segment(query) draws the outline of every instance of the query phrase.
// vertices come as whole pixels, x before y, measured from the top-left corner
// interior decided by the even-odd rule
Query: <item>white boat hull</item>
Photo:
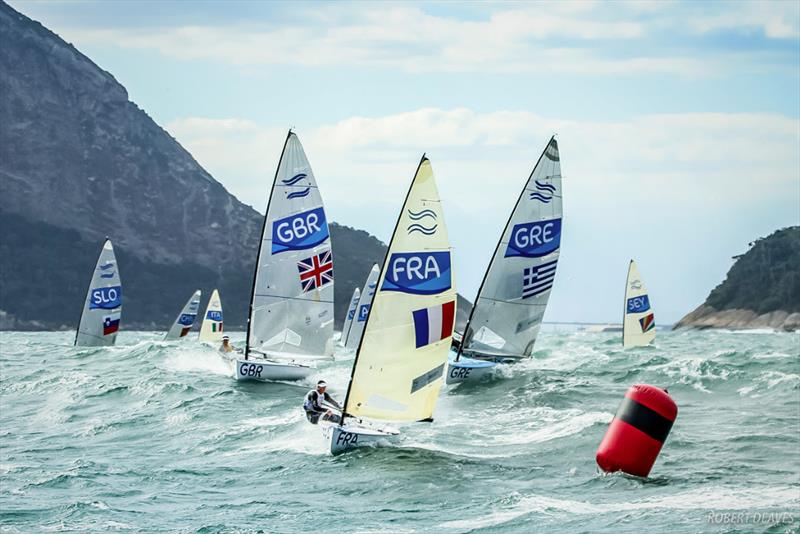
[[[326,422],[321,422],[320,425],[324,439],[332,455],[337,455],[357,447],[372,446],[393,441],[398,438],[399,432],[393,429],[387,428],[380,428],[362,425],[354,423],[347,423],[342,426],[334,423]]]
[[[313,367],[293,362],[284,362],[276,361],[260,358],[251,358],[246,360],[241,358],[232,359],[235,365],[235,377],[237,381],[293,381],[303,379],[307,377],[314,371]]]
[[[452,359],[448,361],[448,365],[445,378],[445,384],[454,384],[468,382],[474,383],[482,380],[492,375],[498,364],[492,361],[467,358],[462,356],[458,361]]]

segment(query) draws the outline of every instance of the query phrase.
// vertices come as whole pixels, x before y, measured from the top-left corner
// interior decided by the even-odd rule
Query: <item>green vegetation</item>
[[[746,253],[738,259],[728,272],[725,281],[713,290],[705,302],[717,310],[736,309],[746,309],[761,314],[779,310],[790,312],[800,312],[800,225],[779,230],[767,237],[757,240]]]

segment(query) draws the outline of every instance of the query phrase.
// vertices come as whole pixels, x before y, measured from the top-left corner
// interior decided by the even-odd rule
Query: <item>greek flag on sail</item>
[[[556,269],[557,260],[545,263],[535,267],[524,268],[523,273],[523,280],[522,297],[523,299],[538,295],[547,291],[553,286]]]

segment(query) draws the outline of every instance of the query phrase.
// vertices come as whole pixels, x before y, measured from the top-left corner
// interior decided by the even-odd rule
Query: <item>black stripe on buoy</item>
[[[620,405],[615,417],[636,428],[661,443],[663,443],[668,435],[674,422],[669,420],[650,408],[626,396]]]

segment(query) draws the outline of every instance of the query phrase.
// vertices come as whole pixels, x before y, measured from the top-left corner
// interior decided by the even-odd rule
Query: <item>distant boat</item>
[[[344,346],[354,318],[360,297],[361,292],[360,288],[356,287],[353,292],[350,302],[340,338],[340,343]]]
[[[378,279],[377,289],[367,315],[365,328],[358,346],[345,399],[340,423],[319,422],[331,453],[336,454],[351,448],[396,438],[399,432],[370,421],[430,421],[441,386],[452,334],[456,309],[456,290],[452,274],[450,247],[440,199],[429,160],[423,156],[411,185],[388,248]]]
[[[165,336],[163,340],[173,340],[183,338],[190,332],[198,313],[201,296],[201,290],[197,289],[186,303]]]
[[[218,289],[214,289],[208,303],[201,327],[198,339],[201,341],[216,342],[221,341],[223,334],[223,313]]]
[[[634,260],[630,260],[626,284],[624,313],[623,318],[623,346],[627,347],[648,345],[655,339],[656,327],[649,297]]]
[[[560,252],[562,220],[562,182],[558,144],[554,136],[548,143],[528,179],[506,224],[480,287],[461,340],[455,343],[456,354],[449,362],[446,380],[448,384],[477,380],[490,373],[497,363],[506,363],[531,356],[554,281]]]
[[[111,241],[107,238],[104,243],[91,279],[75,340],[75,346],[114,346],[120,323],[122,306],[122,288],[116,259]]]
[[[290,131],[287,136],[273,183],[264,220],[253,283],[244,357],[236,358],[235,374],[237,380],[297,380],[308,376],[313,370],[309,360],[333,357],[333,326],[334,270],[328,224],[321,197],[313,174],[301,144],[296,135]]]
[[[349,349],[353,349],[357,348],[362,336],[367,317],[373,300],[378,279],[380,272],[380,267],[375,263],[369,273],[362,290],[357,309],[351,328],[345,341],[345,347]]]

